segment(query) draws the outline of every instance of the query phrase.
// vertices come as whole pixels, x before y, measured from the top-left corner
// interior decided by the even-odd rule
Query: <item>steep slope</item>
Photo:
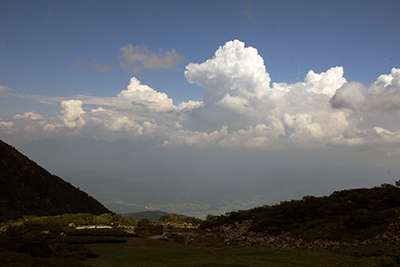
[[[47,171],[9,145],[0,140],[0,221],[15,219],[19,218],[24,215],[34,215],[38,216],[64,214],[65,213],[84,213],[100,214],[112,212],[86,193],[73,186],[59,177],[51,174]]]

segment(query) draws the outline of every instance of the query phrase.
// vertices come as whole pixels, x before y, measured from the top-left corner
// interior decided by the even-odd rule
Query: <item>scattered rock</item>
[[[283,233],[280,235],[271,235],[265,232],[258,233],[252,232],[248,232],[253,222],[252,220],[247,220],[240,224],[237,222],[232,225],[225,225],[214,228],[213,230],[219,232],[224,240],[224,244],[228,244],[234,242],[242,246],[249,247],[256,243],[265,246],[280,248],[290,248],[313,249],[323,250],[330,249],[334,249],[342,247],[353,247],[389,243],[400,243],[399,226],[395,223],[389,225],[388,231],[381,235],[378,235],[374,238],[361,241],[355,240],[351,243],[335,241],[323,240],[318,239],[313,242],[305,242],[300,238],[292,237],[289,232]]]

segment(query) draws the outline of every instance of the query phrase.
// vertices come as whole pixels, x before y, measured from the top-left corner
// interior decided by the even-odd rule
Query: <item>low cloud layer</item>
[[[25,138],[36,139],[61,136],[82,135],[109,141],[129,139],[152,141],[155,146],[175,147],[180,146],[191,146],[201,148],[220,147],[224,148],[307,147],[324,147],[328,146],[353,147],[384,150],[388,153],[397,153],[400,142],[400,69],[393,68],[390,73],[379,76],[374,84],[367,86],[358,82],[346,82],[343,67],[335,66],[319,74],[310,70],[303,81],[294,84],[280,83],[272,83],[263,59],[254,47],[246,47],[244,43],[238,40],[228,42],[217,50],[212,58],[202,63],[191,63],[187,65],[184,74],[189,83],[196,84],[204,88],[203,101],[188,101],[175,106],[167,94],[156,91],[133,77],[126,88],[114,97],[105,98],[84,96],[68,99],[33,96],[20,96],[41,101],[60,103],[61,111],[59,116],[51,117],[31,112],[22,115],[16,114],[13,119],[0,119],[0,132],[7,134],[19,134]],[[173,50],[156,54],[143,47],[128,46],[121,48],[123,59],[120,66],[133,72],[137,72],[144,68],[175,68],[183,58]]]

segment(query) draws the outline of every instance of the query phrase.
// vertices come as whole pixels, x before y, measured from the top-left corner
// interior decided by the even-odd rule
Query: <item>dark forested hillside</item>
[[[73,186],[59,177],[51,174],[47,171],[9,145],[0,140],[0,221],[15,219],[19,218],[24,215],[34,215],[38,216],[51,215],[55,215],[67,213],[88,213],[97,214],[110,213],[110,211],[97,201],[86,193]]]

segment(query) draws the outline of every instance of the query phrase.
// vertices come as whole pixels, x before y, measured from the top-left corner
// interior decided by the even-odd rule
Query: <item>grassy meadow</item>
[[[42,224],[25,221],[22,225],[12,226],[3,231],[0,235],[0,266],[31,266],[76,266],[87,267],[162,266],[336,266],[357,266],[386,267],[399,266],[400,260],[400,246],[396,244],[384,244],[326,250],[275,248],[254,244],[250,247],[239,246],[233,242],[229,245],[225,244],[219,233],[200,229],[189,229],[197,234],[194,236],[180,232],[190,230],[180,228],[164,228],[168,230],[167,239],[155,239],[126,233],[122,228],[74,230],[68,229],[60,234],[57,226],[48,232],[42,229],[49,229],[49,225],[41,217],[36,220],[42,220]]]
[[[253,266],[350,266],[372,266],[374,259],[373,257],[356,257],[325,251],[273,248],[257,245],[252,247],[230,246],[223,246],[217,243],[210,244],[206,242],[194,244],[188,244],[177,242],[171,242],[146,238],[130,238],[126,243],[104,244],[90,244],[85,247],[100,257],[88,259],[85,263],[91,266],[102,267],[141,266]]]

